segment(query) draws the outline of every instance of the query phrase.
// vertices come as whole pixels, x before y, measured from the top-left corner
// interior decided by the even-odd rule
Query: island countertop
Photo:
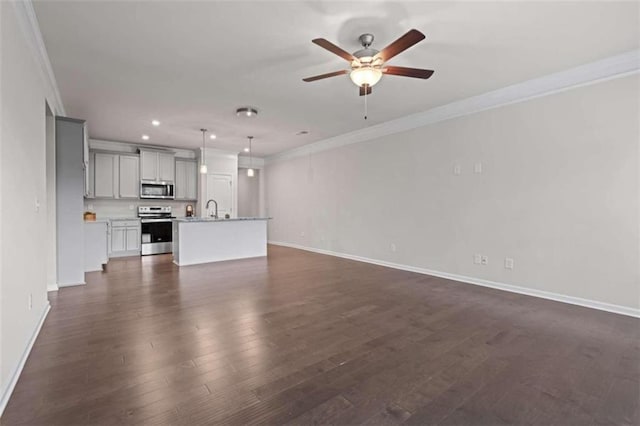
[[[189,217],[191,218],[184,217],[174,219],[174,221],[182,223],[189,223],[212,222],[220,222],[243,221],[247,221],[266,220],[273,219],[270,217],[245,217],[227,218],[229,219],[223,218],[201,217]]]

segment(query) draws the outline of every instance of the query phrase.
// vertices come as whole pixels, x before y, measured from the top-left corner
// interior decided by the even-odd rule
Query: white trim
[[[56,291],[60,290],[59,289],[58,285],[54,283],[52,284],[47,285],[47,292]]]
[[[623,306],[546,291],[528,288],[471,277],[395,263],[321,249],[314,248],[290,243],[274,241],[268,241],[269,244],[288,247],[323,254],[382,266],[416,273],[434,276],[451,280],[516,293],[532,296],[609,312],[640,318],[640,309]]]
[[[31,0],[12,1],[15,8],[17,18],[24,33],[31,51],[39,67],[43,82],[54,99],[49,99],[50,106],[54,109],[54,115],[61,116],[67,115],[65,111],[55,77],[40,30],[33,4]]]
[[[1,399],[0,400],[0,416],[2,415],[10,398],[20,376],[30,353],[42,327],[51,307],[48,301],[42,312],[39,322],[24,352],[16,369],[15,369],[7,387],[3,390]]]
[[[638,49],[556,73],[522,82],[476,96],[457,101],[441,106],[369,127],[340,135],[279,153],[266,158],[266,163],[299,157],[347,145],[371,140],[440,122],[446,120],[476,113],[482,111],[557,93],[575,88],[629,75],[640,72],[640,49]]]

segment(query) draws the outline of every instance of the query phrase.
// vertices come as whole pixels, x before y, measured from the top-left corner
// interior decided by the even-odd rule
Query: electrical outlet
[[[509,269],[510,270],[514,269],[514,259],[512,258],[507,258],[509,257],[505,258],[505,263],[504,265],[505,269]]]
[[[38,198],[36,198],[35,201],[35,211],[38,212],[39,212],[40,208],[40,202]]]
[[[93,211],[94,207],[94,205],[92,204],[88,204],[87,208],[88,208],[89,211]]]
[[[475,254],[474,257],[474,264],[481,264],[482,260],[482,258],[481,254]]]
[[[474,173],[479,174],[483,173],[482,172],[482,163],[480,162],[476,162],[474,166]]]
[[[303,231],[301,231],[300,234],[301,237],[304,237],[305,236],[305,232]]]
[[[390,247],[391,252],[396,252],[397,250],[396,244],[391,242]]]
[[[481,256],[481,264],[483,265],[487,265],[488,263],[488,256],[483,256],[485,255]]]
[[[461,168],[460,164],[455,164],[453,168],[453,174],[456,175],[460,175],[461,173]]]
[[[31,310],[32,310],[32,295],[30,292],[28,299],[28,309]]]

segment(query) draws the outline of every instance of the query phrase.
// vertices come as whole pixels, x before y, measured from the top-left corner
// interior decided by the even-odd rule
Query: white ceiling
[[[254,154],[264,156],[389,120],[640,47],[639,2],[412,2],[258,1],[196,2],[34,1],[37,17],[68,116],[88,119],[91,138],[141,143],[142,133],[151,135],[150,144],[194,148],[201,145],[200,127],[207,127],[219,135],[216,141],[207,141],[208,147],[239,151],[246,146],[247,135],[254,135]],[[346,75],[307,84],[301,78],[345,68],[347,62],[310,42],[312,38],[323,37],[350,51],[358,50],[357,36],[368,31],[376,36],[373,47],[380,49],[413,27],[426,33],[427,39],[391,60],[390,64],[433,69],[436,74],[427,81],[385,75],[368,100],[369,120],[363,120],[364,102]],[[256,106],[261,112],[254,120],[235,117],[235,108],[246,105]],[[149,123],[153,118],[163,122],[157,129]],[[299,130],[310,130],[309,136],[295,136]]]

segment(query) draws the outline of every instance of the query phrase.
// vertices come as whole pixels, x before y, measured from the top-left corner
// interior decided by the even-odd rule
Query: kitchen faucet
[[[210,203],[213,202],[215,207],[215,211],[213,215],[212,213],[210,216],[216,219],[218,219],[218,204],[216,200],[212,199],[211,199],[207,201],[206,206],[207,211],[208,211]]]

